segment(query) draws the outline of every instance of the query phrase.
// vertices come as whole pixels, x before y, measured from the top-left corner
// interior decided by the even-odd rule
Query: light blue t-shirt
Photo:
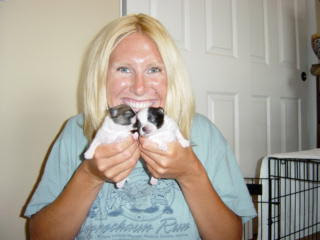
[[[123,189],[117,189],[112,183],[105,183],[93,204],[84,223],[76,239],[94,240],[99,239],[126,240],[150,240],[154,239],[173,240],[196,240],[200,238],[195,222],[177,182],[170,179],[160,179],[157,185],[151,186],[149,182],[150,177],[143,165],[143,160],[140,160],[130,175]],[[228,144],[217,128],[204,116],[198,114],[193,118],[191,140],[193,150],[204,166],[215,189],[226,205],[242,218],[244,222],[256,215],[251,199],[234,156]],[[70,119],[54,145],[47,162],[43,176],[25,212],[25,216],[29,217],[56,199],[82,161],[82,155],[88,144],[82,130],[83,116],[80,114]]]

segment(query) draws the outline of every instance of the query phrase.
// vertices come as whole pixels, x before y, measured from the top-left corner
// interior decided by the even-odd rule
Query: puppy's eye
[[[119,72],[124,73],[130,73],[130,69],[127,67],[121,66],[122,67],[118,67],[116,70]]]
[[[148,121],[154,124],[158,121],[157,120],[155,116],[151,115],[152,116],[148,116]]]
[[[127,111],[123,114],[127,117],[130,117],[134,116],[134,113],[131,111]]]

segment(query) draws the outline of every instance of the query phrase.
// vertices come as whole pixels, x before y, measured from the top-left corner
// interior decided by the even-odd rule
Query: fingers
[[[149,140],[150,139],[142,138],[141,137],[139,146],[142,158],[145,160],[148,169],[153,177],[158,178],[166,178],[177,179],[181,176],[188,172],[190,168],[194,163],[192,151],[192,147],[182,147],[178,141],[171,142],[167,144],[167,150],[165,151],[159,149],[158,145]]]
[[[141,151],[143,151],[152,153],[165,156],[166,155],[170,154],[172,150],[173,149],[169,147],[170,144],[171,146],[174,142],[168,144],[168,148],[166,151],[163,150],[159,148],[158,144],[154,143],[154,142],[149,140],[149,139],[144,137],[140,137],[139,139],[140,147]]]
[[[146,163],[146,165],[148,169],[148,170],[151,174],[151,175],[155,177],[160,178],[160,176],[158,172],[158,170],[160,167],[158,163],[146,154],[145,153],[141,153],[141,157],[143,158]]]
[[[173,174],[172,176],[172,171],[174,167],[174,162],[175,160],[167,156],[161,155],[163,154],[160,150],[159,154],[154,152],[141,150],[141,155],[144,160],[149,171],[152,176],[156,178],[174,178]]]
[[[130,137],[125,140],[121,142],[109,144],[101,145],[97,148],[93,158],[90,160],[90,164],[94,170],[93,172],[105,181],[114,182],[118,182],[127,177],[135,166],[138,160],[140,155],[140,151],[138,146],[138,142],[131,137]]]
[[[97,147],[94,155],[96,158],[111,157],[119,154],[125,151],[129,147],[134,144],[138,145],[137,144],[137,141],[132,138],[134,137],[131,136],[120,142],[108,144],[102,144]]]
[[[138,160],[140,155],[139,149],[137,146],[131,156],[125,159],[118,164],[114,164],[114,165],[108,167],[104,172],[104,174],[108,180],[114,182],[118,182],[122,180],[128,176],[131,172],[135,166]]]

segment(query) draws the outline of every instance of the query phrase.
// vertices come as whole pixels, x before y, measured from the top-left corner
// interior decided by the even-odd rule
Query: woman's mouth
[[[129,106],[136,112],[137,112],[142,109],[147,108],[151,106],[156,102],[154,101],[148,100],[140,101],[142,100],[137,101],[139,100],[127,99],[123,99],[123,103],[127,104]]]

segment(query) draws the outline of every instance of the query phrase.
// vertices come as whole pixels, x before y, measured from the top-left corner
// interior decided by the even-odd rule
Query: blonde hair
[[[105,116],[105,112],[108,105],[106,93],[106,86],[109,58],[113,50],[122,39],[135,32],[140,32],[151,38],[155,42],[157,46],[165,66],[167,74],[168,85],[165,108],[166,113],[176,121],[184,136],[189,138],[192,118],[194,114],[194,100],[186,71],[178,50],[169,34],[160,22],[150,16],[143,14],[139,14],[121,17],[111,22],[101,30],[91,44],[88,50],[82,76],[84,87],[83,101],[84,123],[84,134],[91,141],[96,131],[100,126]]]

